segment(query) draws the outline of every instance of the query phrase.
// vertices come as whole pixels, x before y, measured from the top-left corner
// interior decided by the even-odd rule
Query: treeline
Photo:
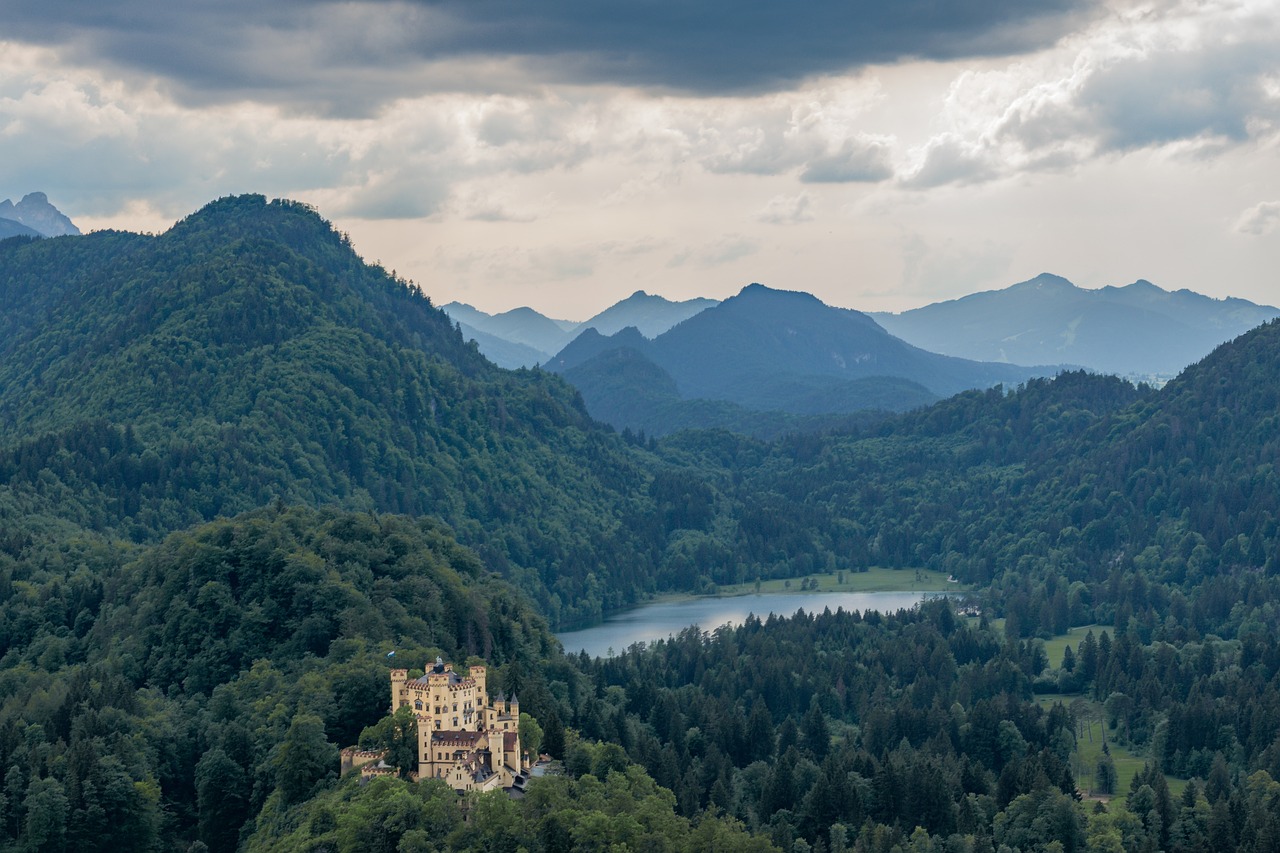
[[[339,747],[351,744],[387,713],[389,651],[412,667],[441,656],[457,661],[483,659],[493,664],[495,690],[510,662],[545,660],[557,648],[542,617],[436,523],[388,516],[274,507],[172,536],[135,555],[90,542],[66,542],[61,566],[47,553],[37,564],[0,555],[0,847],[17,851],[78,849],[183,850],[196,840],[214,852],[236,850],[269,800],[285,806],[303,802],[337,781]]]
[[[673,793],[657,785],[642,769],[630,763],[614,744],[578,744],[589,771],[573,777],[558,775],[537,780],[523,799],[513,800],[502,790],[473,796],[462,804],[454,792],[436,779],[418,783],[383,776],[362,787],[356,777],[298,807],[277,810],[272,802],[244,849],[250,853],[412,853],[434,851],[562,853],[608,850],[661,850],[673,853],[701,853],[715,850],[767,853],[779,850],[765,838],[750,834],[733,818],[709,812],[690,820],[676,813]]]
[[[530,597],[555,627],[588,624],[659,591],[710,591],[723,584],[879,565],[935,568],[980,586],[1021,637],[1060,632],[1067,624],[1128,619],[1112,576],[1137,574],[1193,601],[1203,580],[1250,570],[1274,571],[1280,559],[1275,376],[1280,369],[1280,326],[1273,323],[1221,348],[1159,392],[1083,372],[955,397],[923,410],[824,434],[812,432],[764,442],[723,431],[686,432],[653,443],[591,423],[572,388],[544,371],[501,371],[488,364],[416,287],[357,257],[346,240],[305,205],[247,196],[216,201],[157,238],[104,233],[80,239],[5,243],[0,296],[6,309],[0,354],[0,478],[24,517],[40,516],[138,543],[276,501],[436,517]],[[20,555],[41,526],[0,520],[0,546]]]
[[[946,601],[934,601],[898,614],[798,614],[794,619],[750,619],[744,626],[702,634],[696,630],[604,660],[576,659],[592,688],[574,698],[572,722],[586,735],[619,744],[661,784],[674,791],[681,814],[726,813],[785,849],[923,850],[1271,850],[1280,839],[1280,741],[1274,725],[1280,710],[1280,647],[1273,633],[1240,643],[1144,644],[1133,635],[1087,632],[1061,669],[1050,669],[1040,640],[1013,640],[987,625],[957,618]],[[1070,769],[1090,696],[1102,706],[1110,740],[1146,754],[1148,763],[1130,784],[1124,805],[1080,802],[1082,788],[1096,789],[1093,767],[1078,781]],[[1054,685],[1084,692],[1046,707],[1034,702],[1033,691]],[[592,773],[589,754],[570,744],[565,763],[572,773]],[[1175,797],[1165,775],[1191,779]]]
[[[4,245],[0,296],[6,310],[0,351],[0,475],[16,501],[41,514],[134,542],[154,542],[174,530],[266,505],[271,500],[433,516],[449,523],[459,536],[532,596],[554,622],[591,621],[654,590],[650,549],[634,542],[632,519],[646,515],[644,463],[623,440],[590,421],[571,387],[542,371],[503,371],[486,362],[419,290],[385,270],[362,263],[345,239],[306,206],[247,196],[216,201],[157,238],[105,233],[67,241]],[[19,552],[28,533],[10,525],[3,534]]]

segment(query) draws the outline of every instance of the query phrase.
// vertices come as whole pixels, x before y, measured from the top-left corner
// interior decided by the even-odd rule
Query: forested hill
[[[644,472],[635,450],[587,417],[573,389],[542,371],[502,371],[485,360],[419,290],[359,258],[344,238],[306,205],[246,196],[217,200],[158,237],[108,232],[51,241],[10,241],[0,245],[0,481],[6,539],[18,550],[40,526],[31,517],[46,517],[143,541],[217,517],[258,507],[274,500],[439,516],[490,563],[534,596],[552,620],[590,620],[641,595],[653,573],[650,549],[636,545],[624,520],[644,515]],[[590,575],[607,564],[610,577]]]
[[[28,433],[63,427],[70,421],[99,418],[119,422],[146,420],[167,426],[205,416],[221,419],[253,407],[251,378],[296,354],[291,348],[336,332],[345,337],[333,343],[358,349],[365,335],[393,348],[423,351],[470,377],[482,373],[487,365],[474,349],[465,345],[449,320],[421,294],[379,268],[365,265],[345,240],[305,205],[248,196],[215,201],[158,237],[101,231],[78,240],[5,244],[0,275],[0,430]],[[409,415],[424,415],[429,401],[410,399],[404,404]]]
[[[486,362],[416,288],[360,260],[341,236],[306,206],[249,196],[216,202],[158,237],[115,233],[0,245],[0,850],[357,850],[779,849],[796,850],[1274,850],[1280,834],[1280,481],[1280,322],[1263,326],[1224,346],[1159,391],[1081,372],[958,396],[856,428],[762,441],[725,431],[687,431],[649,442],[593,423],[568,385],[543,371],[503,371]],[[419,736],[404,719],[381,717],[392,650],[411,668],[436,655],[486,658],[493,688],[520,693],[524,733],[564,760],[567,775],[539,783],[520,804],[501,796],[469,799],[470,821],[441,783],[335,781],[336,745],[389,747],[397,764]],[[561,655],[547,625],[591,619],[655,590],[710,591],[725,583],[859,571],[871,566],[942,569],[971,584],[985,617],[964,620],[942,599],[899,615],[812,614],[680,637],[603,662]],[[1078,805],[1079,787],[1117,793],[1116,762],[1132,770],[1128,804]],[[1069,632],[1077,653],[1050,664],[1041,640]],[[1117,756],[1080,757],[1100,721]],[[1056,693],[1046,710],[1032,693]]]
[[[590,421],[571,387],[541,371],[503,371],[486,362],[419,290],[360,260],[342,236],[305,205],[247,196],[216,201],[158,237],[117,233],[0,244],[0,545],[15,555],[71,526],[142,541],[276,501],[428,515],[447,521],[484,561],[531,595],[554,626],[589,621],[657,590],[704,590],[728,583],[874,565],[937,567],[979,584],[996,583],[993,604],[1012,607],[1019,631],[1039,630],[1042,610],[1064,583],[1104,584],[1110,565],[1132,570],[1152,546],[1159,566],[1183,551],[1197,554],[1196,565],[1262,565],[1276,562],[1275,395],[1280,332],[1270,324],[1226,345],[1159,392],[1080,372],[1006,391],[971,392],[861,430],[760,442],[723,432],[687,433],[647,447]],[[1117,589],[1098,587],[1078,612],[1109,619]]]
[[[901,416],[857,435],[798,436],[748,450],[740,440],[682,437],[669,441],[669,449],[735,482],[731,490],[767,534],[760,547],[774,547],[778,566],[828,553],[835,563],[934,567],[986,587],[1016,636],[1051,635],[1094,620],[1126,627],[1131,616],[1150,638],[1161,628],[1162,602],[1180,599],[1184,635],[1229,630],[1221,622],[1238,598],[1272,585],[1280,570],[1280,482],[1274,465],[1279,453],[1280,325],[1273,321],[1223,346],[1158,392],[1115,379],[1071,372],[1051,381],[1034,380],[1012,394],[997,390],[962,394],[917,413]]]

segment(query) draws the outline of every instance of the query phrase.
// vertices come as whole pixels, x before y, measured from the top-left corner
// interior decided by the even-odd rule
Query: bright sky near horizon
[[[813,293],[829,304],[866,310],[901,310],[1054,272],[1089,288],[1147,278],[1161,287],[1280,303],[1280,4],[1273,0],[813,0],[797,3],[666,0],[277,0],[128,0],[88,5],[70,0],[15,0],[0,4],[0,199],[40,189],[81,227],[160,231],[215,197],[250,191],[308,201],[352,238],[360,253],[419,283],[438,304],[457,299],[492,313],[525,304],[555,317],[582,319],[640,289],[672,299],[730,296],[749,282]]]

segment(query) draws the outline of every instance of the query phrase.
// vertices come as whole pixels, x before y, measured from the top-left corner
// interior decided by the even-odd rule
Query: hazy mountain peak
[[[1082,289],[1060,276],[1045,273],[1005,289],[980,293],[896,314],[873,315],[889,332],[926,349],[972,359],[1029,364],[1077,364],[1093,370],[1145,377],[1168,377],[1201,358],[1216,346],[1280,313],[1275,309],[1241,300],[1216,300],[1184,289],[1172,294],[1143,278],[1122,286]]]
[[[1010,288],[1046,290],[1075,290],[1080,289],[1066,278],[1047,272],[1043,272],[1032,279],[1014,285]]]
[[[580,324],[579,328],[594,327],[607,336],[631,326],[635,327],[643,337],[653,338],[706,309],[717,304],[715,300],[703,298],[681,301],[672,301],[658,295],[649,294],[639,289],[629,297],[613,305]]]
[[[1129,284],[1121,286],[1107,286],[1099,289],[1098,294],[1115,294],[1131,296],[1138,296],[1152,298],[1159,298],[1168,296],[1169,292],[1145,279],[1139,279]]]
[[[759,283],[751,283],[743,288],[733,299],[737,300],[750,299],[754,300],[763,298],[801,302],[818,305],[825,305],[816,296],[802,291],[785,290],[772,288]]]
[[[45,193],[36,191],[26,194],[16,205],[9,199],[0,202],[0,218],[15,221],[45,236],[80,235],[80,231],[71,220],[50,203]]]

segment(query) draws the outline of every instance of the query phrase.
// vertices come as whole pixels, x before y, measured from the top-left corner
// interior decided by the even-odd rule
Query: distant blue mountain
[[[44,192],[32,192],[23,197],[16,205],[9,198],[0,203],[0,219],[20,224],[35,234],[14,230],[12,225],[0,222],[0,237],[22,234],[49,237],[69,235],[79,235],[80,231],[71,220],[49,202]]]
[[[442,306],[442,310],[463,326],[464,335],[476,341],[482,353],[500,366],[511,368],[530,366],[548,361],[585,330],[594,329],[605,335],[612,335],[627,327],[635,327],[643,336],[653,338],[686,319],[716,304],[716,300],[702,298],[679,302],[639,291],[585,321],[577,322],[551,319],[530,308],[524,307],[494,315],[487,314],[463,303],[453,302]]]
[[[1056,367],[1032,368],[979,362],[930,353],[892,336],[864,313],[825,305],[810,294],[775,290],[754,283],[732,298],[701,312],[650,341],[632,327],[610,337],[591,330],[583,333],[546,365],[577,384],[592,415],[620,426],[635,426],[635,399],[669,399],[671,386],[682,400],[722,401],[756,411],[777,411],[799,415],[829,415],[874,409],[895,411],[920,406],[962,390],[1023,381],[1032,376],[1056,373]],[[648,361],[656,370],[638,368],[637,359]],[[633,354],[625,359],[616,356],[621,350]],[[651,424],[649,431],[663,431]]]
[[[38,231],[12,219],[0,218],[0,239],[4,239],[16,236],[37,237],[41,237],[45,236]]]
[[[612,335],[628,327],[633,327],[644,337],[652,339],[684,321],[718,304],[717,299],[699,298],[683,301],[671,301],[659,296],[638,291],[626,299],[606,309],[578,326],[576,331],[592,328],[604,335]]]
[[[1001,290],[984,292],[896,314],[874,312],[871,316],[891,333],[917,346],[957,357],[1022,364],[1065,363],[1124,376],[1168,378],[1207,355],[1215,347],[1280,314],[1280,309],[1234,298],[1215,299],[1186,290],[1168,292],[1143,279],[1126,286],[1085,290],[1060,277],[1046,273]]]

